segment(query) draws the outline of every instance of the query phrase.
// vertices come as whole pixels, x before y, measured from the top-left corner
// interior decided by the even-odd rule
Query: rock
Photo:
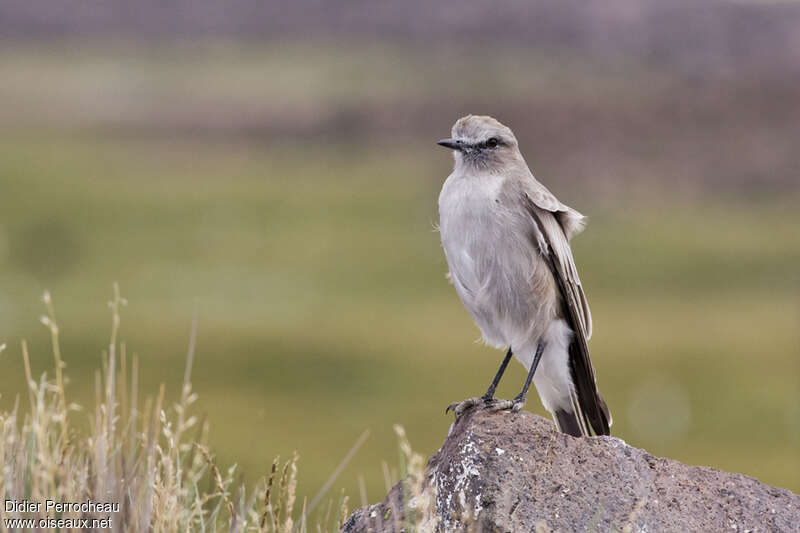
[[[356,510],[344,524],[342,532],[425,531],[559,532],[608,531],[639,532],[800,532],[800,497],[787,490],[767,486],[750,477],[701,467],[687,466],[673,460],[655,457],[614,437],[576,438],[556,432],[551,422],[528,412],[494,412],[484,409],[471,409],[455,422],[441,449],[430,458],[424,472],[394,486],[383,502]]]

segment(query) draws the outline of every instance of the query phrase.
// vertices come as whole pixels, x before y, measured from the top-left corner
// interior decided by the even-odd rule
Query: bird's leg
[[[479,398],[470,398],[461,402],[453,403],[447,407],[446,412],[452,410],[457,419],[466,409],[481,404],[489,404],[494,402],[494,393],[502,377],[513,354],[512,349],[509,348],[495,376],[485,394]]]
[[[540,341],[537,346],[537,349],[522,390],[513,400],[509,400],[497,401],[492,407],[498,410],[509,409],[513,411],[518,411],[524,406],[530,385],[541,358],[545,346],[544,342]]]
[[[510,346],[494,378],[486,392],[482,398],[485,402],[489,402],[493,400],[495,391],[502,377],[511,358],[513,354]]]
[[[517,411],[524,406],[530,385],[543,353],[544,346],[544,342],[540,341],[537,346],[536,353],[522,390],[512,401],[514,404],[513,410]]]

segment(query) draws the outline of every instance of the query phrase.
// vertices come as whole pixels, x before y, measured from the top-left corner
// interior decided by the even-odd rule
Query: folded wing
[[[534,186],[523,192],[523,202],[539,230],[544,241],[540,244],[541,252],[549,264],[562,298],[564,316],[574,333],[569,349],[570,367],[575,389],[572,403],[576,409],[576,414],[582,426],[582,433],[588,435],[590,426],[596,435],[610,435],[611,416],[605,403],[598,391],[587,343],[591,335],[592,323],[589,307],[574,262],[568,239],[582,229],[584,217],[574,210],[560,203],[544,186],[533,180]]]

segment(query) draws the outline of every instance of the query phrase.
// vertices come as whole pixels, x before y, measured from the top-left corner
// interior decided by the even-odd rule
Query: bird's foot
[[[456,402],[451,404],[446,408],[445,413],[452,411],[456,419],[457,419],[466,411],[473,407],[480,405],[485,405],[486,399],[482,397],[472,397],[460,402]]]
[[[457,420],[463,413],[472,408],[478,406],[495,411],[508,410],[515,412],[519,411],[525,404],[525,398],[516,397],[512,400],[504,400],[486,396],[469,398],[463,401],[450,404],[446,409],[446,413],[452,411]]]
[[[525,399],[518,396],[511,400],[507,400],[495,399],[486,405],[491,409],[498,411],[504,410],[508,410],[512,412],[517,412],[523,408],[526,402]]]

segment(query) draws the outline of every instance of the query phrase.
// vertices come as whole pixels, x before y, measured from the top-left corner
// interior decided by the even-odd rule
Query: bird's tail
[[[559,431],[576,437],[587,436],[592,436],[589,427],[587,426],[590,422],[586,420],[578,403],[578,399],[573,397],[573,407],[570,409],[556,409],[553,415],[554,420]],[[603,416],[607,424],[606,428],[611,425],[611,416],[608,408],[603,398],[598,392],[596,397]],[[602,433],[598,431],[598,435],[605,434],[609,434],[608,432]]]
[[[569,411],[558,409],[553,414],[556,425],[559,431],[576,437],[580,437],[585,435],[581,421],[576,415],[574,411]]]

